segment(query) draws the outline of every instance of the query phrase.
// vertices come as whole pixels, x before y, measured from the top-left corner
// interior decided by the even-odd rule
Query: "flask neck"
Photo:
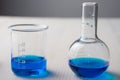
[[[96,40],[97,36],[97,11],[98,7],[97,3],[91,2],[85,2],[87,3],[83,3],[82,16],[82,28],[80,41],[81,40],[85,42],[92,42]]]

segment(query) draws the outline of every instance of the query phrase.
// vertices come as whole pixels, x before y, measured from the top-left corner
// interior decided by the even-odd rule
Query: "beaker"
[[[95,2],[84,2],[82,8],[83,6],[82,11],[82,21],[81,28],[82,26],[81,34],[80,38],[78,40],[74,41],[74,43],[70,46],[69,53],[69,65],[73,72],[77,75],[81,77],[87,77],[89,78],[96,77],[104,73],[108,67],[109,65],[109,58],[110,60],[109,50],[107,46],[103,41],[98,38],[97,33],[97,22],[98,8],[98,4]]]
[[[47,61],[45,57],[45,51],[46,31],[48,28],[49,27],[44,25],[30,24],[15,24],[17,25],[13,25],[9,27],[9,28],[11,32],[11,66],[12,72],[16,75],[21,77],[32,78],[37,78],[46,76],[47,72],[46,68],[47,66]]]

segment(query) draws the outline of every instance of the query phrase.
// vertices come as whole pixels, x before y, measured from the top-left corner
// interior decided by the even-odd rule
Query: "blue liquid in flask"
[[[102,60],[103,59],[93,58],[73,58],[75,59],[70,59],[69,61],[69,65],[73,72],[77,75],[81,77],[91,78],[96,77],[100,75],[107,69],[109,65],[108,61]]]
[[[47,75],[46,66],[46,59],[43,57],[31,55],[28,55],[24,56],[14,57],[11,59],[11,63],[12,71],[13,71],[15,75],[22,77],[30,78],[34,78],[45,77]]]

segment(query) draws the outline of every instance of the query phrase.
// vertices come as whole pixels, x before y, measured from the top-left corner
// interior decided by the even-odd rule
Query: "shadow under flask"
[[[82,6],[82,28],[81,35],[80,39],[76,40],[71,46],[69,50],[69,65],[71,69],[77,76],[82,77],[91,78],[96,77],[100,75],[105,72],[109,65],[109,57],[110,57],[108,48],[106,44],[101,40],[97,37],[97,20],[98,8],[98,4],[94,2],[84,2]]]

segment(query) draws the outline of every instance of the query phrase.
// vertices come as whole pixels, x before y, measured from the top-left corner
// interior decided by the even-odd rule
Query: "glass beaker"
[[[16,75],[21,77],[32,78],[45,77],[47,75],[47,71],[46,68],[47,64],[45,56],[45,43],[46,31],[48,28],[49,27],[44,25],[28,24],[15,24],[17,25],[13,25],[8,28],[11,30],[11,48],[12,46],[11,51],[11,66],[12,72]]]
[[[104,72],[105,72],[109,65],[109,61],[110,57],[108,48],[106,44],[101,40],[97,37],[97,22],[98,4],[95,2],[84,2],[82,8],[83,6],[82,11],[82,27],[80,39],[76,40],[70,47],[69,52],[69,57],[70,57],[69,61],[69,65],[73,72],[77,75],[81,77],[86,77],[90,78],[95,77],[100,75]]]

